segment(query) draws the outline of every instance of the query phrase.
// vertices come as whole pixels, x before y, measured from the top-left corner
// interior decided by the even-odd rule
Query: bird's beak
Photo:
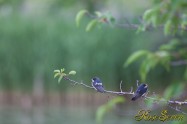
[[[92,81],[93,82],[94,82],[93,78]]]
[[[143,88],[148,88],[148,87],[147,83],[146,86]]]

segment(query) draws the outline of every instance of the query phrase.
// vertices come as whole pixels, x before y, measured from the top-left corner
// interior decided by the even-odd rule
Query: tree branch
[[[171,104],[186,105],[187,105],[187,101],[173,101],[169,100],[168,103]]]
[[[153,97],[147,96],[148,95],[148,91],[147,94],[146,94],[143,96],[141,97],[143,97],[147,100],[152,100],[166,103],[169,107],[175,110],[184,114],[187,114],[187,113],[183,112],[184,111],[179,110],[177,106],[187,105],[187,101],[175,101],[162,99],[158,99]],[[114,91],[104,90],[105,92],[103,93],[108,93],[118,95],[134,95],[133,89],[131,86],[131,90],[128,92],[124,92],[122,89],[122,81],[121,80],[120,85],[119,89],[120,87],[120,92]],[[64,76],[63,79],[66,80],[67,80],[73,83],[73,85],[82,85],[82,86],[92,89],[96,89],[92,86],[90,86],[82,82],[80,83],[69,78],[70,77]],[[137,83],[137,87],[139,86],[138,81],[137,79],[136,85]],[[172,107],[171,105],[175,105],[177,107]],[[155,93],[154,94],[155,96]]]
[[[70,80],[68,81],[75,83],[72,85],[78,85],[76,84],[81,85],[82,85],[88,88],[94,89],[94,87],[87,85],[81,82],[81,83],[78,82],[71,79],[66,76],[62,77],[66,80]]]
[[[164,23],[161,25],[156,26],[156,27],[152,25],[154,24],[149,24],[145,22],[144,21],[140,16],[138,19],[139,20],[139,24],[133,24],[128,21],[129,20],[125,18],[126,22],[127,23],[120,24],[118,23],[114,24],[116,27],[128,29],[132,29],[136,30],[137,29],[141,26],[144,26],[146,32],[147,31],[155,29],[158,29],[163,30],[165,25]],[[95,19],[99,19],[104,17],[102,15],[101,17],[96,15],[95,15],[88,12],[86,13],[90,18]],[[181,27],[179,23],[178,25],[179,25],[177,29],[180,30],[182,30],[187,31],[187,27]],[[107,24],[110,24],[108,20],[104,21],[100,21]],[[105,15],[104,18],[106,18]]]
[[[187,65],[187,60],[177,60],[179,61],[174,61],[170,63],[170,65],[175,66]]]
[[[174,110],[182,113],[183,114],[187,115],[187,113],[180,110],[180,108],[179,110],[177,106],[175,107],[174,107],[170,105],[168,105],[170,108]]]
[[[119,92],[114,91],[104,90],[106,94],[107,93],[119,95],[132,95],[135,93],[133,92],[132,91],[132,87],[130,91],[131,92],[123,92],[121,88],[121,85],[120,88],[121,91]],[[79,83],[79,82],[73,80],[66,76],[62,77],[66,80],[67,80],[73,83],[73,85],[82,85],[86,87],[91,89],[95,89],[93,86],[89,86],[89,85],[82,83],[84,82]],[[122,83],[121,81],[120,86]]]
[[[121,28],[136,29],[138,29],[140,26],[145,25],[147,26],[145,26],[145,30],[148,31],[155,29],[163,30],[164,28],[164,24],[156,27],[154,27],[151,25],[147,25],[143,22],[143,20],[139,18],[139,20],[140,24],[135,24],[129,23],[129,22],[126,18],[127,22],[125,25],[125,23],[123,24],[116,23],[115,26]],[[182,30],[187,31],[187,26],[186,28],[182,28],[179,26],[178,25],[178,30]]]
[[[187,105],[187,101],[174,101],[170,100],[160,99],[159,100],[155,98],[151,97],[145,96],[146,99],[156,100],[157,101],[164,102],[168,104],[172,104],[183,105]]]
[[[138,29],[140,25],[136,24],[132,24],[128,23],[130,24],[116,24],[116,27],[123,28],[134,29],[132,30]]]

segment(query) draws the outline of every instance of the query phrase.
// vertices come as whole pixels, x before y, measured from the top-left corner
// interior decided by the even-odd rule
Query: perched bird
[[[104,93],[105,91],[102,84],[101,80],[97,77],[93,77],[95,78],[92,78],[92,85],[95,89],[96,90],[99,92]]]
[[[148,86],[147,84],[143,84],[139,85],[131,100],[134,101],[142,96],[147,92]]]

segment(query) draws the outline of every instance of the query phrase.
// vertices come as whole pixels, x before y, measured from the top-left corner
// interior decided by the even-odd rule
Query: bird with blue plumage
[[[131,100],[134,101],[141,97],[142,96],[146,93],[148,89],[148,85],[146,84],[142,84],[140,85],[139,85],[133,96]]]
[[[92,87],[97,91],[103,93],[105,92],[102,82],[100,79],[101,78],[95,77],[93,78],[92,79]]]

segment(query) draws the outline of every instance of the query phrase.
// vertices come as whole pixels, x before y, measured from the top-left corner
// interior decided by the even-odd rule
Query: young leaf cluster
[[[169,71],[171,66],[180,65],[181,65],[185,64],[187,57],[187,52],[186,47],[183,43],[176,39],[172,39],[171,41],[165,44],[161,45],[157,51],[153,52],[146,50],[140,50],[136,52],[133,53],[127,60],[124,65],[126,67],[140,59],[143,58],[142,62],[140,66],[139,73],[142,80],[142,81],[146,81],[145,80],[147,76],[148,72],[150,72],[150,70],[155,68],[157,64],[158,65],[162,65],[167,71]],[[184,75],[185,78],[187,78],[187,68]],[[183,61],[178,61],[178,60],[182,60]]]
[[[160,64],[164,66],[168,71],[169,69],[169,65],[168,67],[170,60],[170,54],[166,51],[162,51],[164,50],[160,51],[152,52],[144,50],[139,50],[141,51],[138,51],[132,54],[127,60],[125,64],[125,68],[126,67],[128,66],[134,62],[136,62],[138,59],[143,58],[143,62],[141,64],[139,71],[140,76],[142,81],[145,81],[146,77],[148,73],[151,69],[155,68],[156,65]]]
[[[164,30],[164,32],[166,35],[171,34],[175,34],[175,33],[187,30],[187,1],[185,0],[157,0],[156,5],[154,5],[154,7],[145,11],[143,15],[144,25],[143,27],[142,25],[142,30],[143,30],[150,25],[151,25],[154,27],[156,27],[163,26]]]
[[[70,75],[75,75],[76,73],[76,71],[72,71],[74,70],[70,71],[67,75],[65,72],[65,69],[63,68],[59,70],[54,70],[54,78],[58,77],[58,82],[59,84],[62,79],[63,78]]]
[[[104,23],[109,23],[107,24],[113,25],[115,21],[115,18],[109,13],[102,13],[98,11],[97,10],[94,14],[90,14],[87,10],[81,10],[77,13],[76,18],[77,19],[75,19],[77,27],[81,26],[80,25],[80,21],[81,22],[83,17],[86,15],[90,16],[92,18],[88,23],[85,30],[88,32],[95,28],[97,26],[99,26]]]

